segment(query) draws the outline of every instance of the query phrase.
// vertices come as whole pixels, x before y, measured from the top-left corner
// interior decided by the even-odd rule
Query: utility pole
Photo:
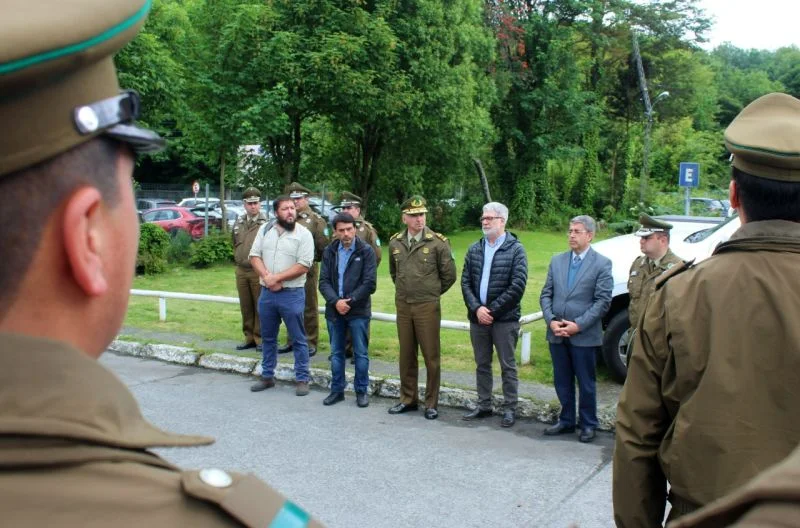
[[[649,172],[649,164],[650,138],[653,120],[653,106],[660,100],[670,95],[668,91],[661,92],[651,104],[645,75],[642,63],[636,31],[632,30],[632,36],[634,57],[636,64],[642,97],[645,107],[645,118],[646,116],[643,151],[643,159],[640,180],[640,202],[645,203]]]

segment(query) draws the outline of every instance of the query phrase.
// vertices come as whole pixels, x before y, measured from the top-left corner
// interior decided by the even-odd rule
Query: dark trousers
[[[315,262],[311,267],[306,275],[305,290],[304,324],[307,346],[314,349],[318,348],[319,327],[318,294],[319,263]],[[287,327],[287,344],[293,344],[291,330]]]
[[[418,400],[418,350],[421,349],[427,372],[427,379],[425,393],[425,407],[437,409],[440,384],[440,333],[441,311],[439,301],[410,304],[396,299],[398,341],[400,349],[399,358],[399,370],[401,381],[400,403],[416,404]]]
[[[559,422],[569,427],[576,426],[575,399],[575,381],[577,378],[579,395],[579,414],[580,428],[596,428],[598,424],[597,416],[595,367],[597,347],[585,347],[572,345],[567,338],[561,343],[550,343],[549,346],[553,367],[555,389],[561,405]]]
[[[517,320],[507,322],[496,322],[488,326],[470,322],[470,336],[476,364],[476,385],[479,399],[478,404],[481,409],[488,410],[492,409],[492,390],[493,386],[492,363],[493,351],[496,350],[501,370],[503,394],[504,398],[503,409],[508,410],[516,410],[518,395],[518,380],[515,359],[515,351],[519,333],[520,325]]]
[[[235,272],[237,289],[242,319],[242,328],[245,343],[252,343],[261,344],[261,338],[260,325],[258,311],[258,304],[261,287],[259,283],[259,277],[257,272],[251,268],[249,269],[237,266]]]

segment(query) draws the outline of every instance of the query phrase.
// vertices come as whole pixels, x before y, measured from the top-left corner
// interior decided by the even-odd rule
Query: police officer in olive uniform
[[[382,255],[381,246],[381,242],[377,232],[373,225],[361,216],[362,199],[358,196],[349,192],[341,192],[339,207],[341,211],[350,214],[356,221],[356,236],[371,246],[376,255],[377,265],[380,265]]]
[[[643,255],[634,260],[630,269],[628,283],[628,290],[630,300],[628,310],[631,331],[628,338],[627,356],[628,362],[632,351],[633,335],[639,318],[645,306],[655,287],[655,279],[665,271],[682,262],[680,258],[673,253],[669,247],[671,224],[654,218],[642,212],[639,217],[640,227],[633,235],[640,237],[640,247]]]
[[[236,269],[236,283],[242,317],[242,327],[245,339],[243,344],[236,346],[237,351],[259,347],[261,337],[258,310],[258,302],[261,288],[258,274],[253,268],[249,260],[249,253],[260,227],[268,221],[267,217],[260,207],[260,192],[254,186],[245,190],[243,196],[246,212],[238,217],[234,225],[232,234]]]
[[[693,511],[741,487],[760,472],[786,458],[800,442],[800,294],[800,122],[800,99],[778,93],[762,96],[742,110],[725,131],[725,145],[733,155],[730,199],[743,225],[707,259],[696,265],[678,264],[656,279],[655,290],[639,321],[627,379],[619,401],[614,459],[613,496],[615,519],[618,526],[656,526],[662,523],[667,499],[671,502],[670,521]]]
[[[305,303],[304,323],[308,345],[309,357],[313,357],[317,351],[319,336],[318,286],[319,272],[319,263],[322,258],[323,251],[329,242],[329,233],[327,221],[310,207],[307,198],[311,191],[297,182],[292,182],[284,191],[294,202],[297,213],[296,221],[311,231],[314,241],[315,248],[314,263],[306,275],[305,290]],[[278,353],[286,353],[292,350],[291,336],[287,334],[287,343],[278,349]]]
[[[139,230],[132,181],[135,154],[163,149],[163,138],[134,124],[141,105],[137,93],[120,91],[112,55],[135,36],[145,20],[150,0],[82,0],[78,2],[7,0],[0,21],[0,126],[5,132],[0,137],[0,246],[4,255],[0,275],[0,507],[2,526],[119,527],[191,526],[195,527],[274,526],[322,526],[304,511],[254,477],[213,469],[183,471],[153,452],[154,448],[206,445],[213,439],[167,433],[147,423],[127,386],[97,361],[119,330],[125,314],[136,261]]]
[[[780,528],[800,526],[800,447],[797,447],[787,459],[761,473],[746,485],[721,499],[714,502],[694,513],[681,518],[669,524],[669,528],[717,528],[723,526],[729,526],[757,528]]]
[[[426,227],[426,200],[420,196],[413,196],[402,205],[403,221],[407,228],[391,237],[389,245],[390,257],[390,274],[396,289],[395,295],[399,346],[399,367],[401,382],[400,401],[387,411],[391,414],[403,413],[418,409],[418,349],[421,348],[427,372],[425,396],[425,419],[436,419],[440,381],[440,330],[441,316],[440,297],[456,282],[456,269],[450,246],[446,237]]]
[[[653,292],[655,279],[663,272],[682,262],[682,260],[669,249],[669,232],[672,228],[671,224],[654,218],[643,213],[639,216],[640,228],[633,234],[640,238],[640,247],[643,254],[632,263],[629,274],[628,285],[628,290],[630,298],[629,309],[630,326],[635,329],[639,317],[648,299]]]

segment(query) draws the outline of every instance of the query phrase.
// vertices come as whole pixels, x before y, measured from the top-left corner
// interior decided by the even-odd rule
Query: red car
[[[196,214],[189,209],[184,207],[173,206],[169,207],[162,207],[146,211],[142,213],[143,221],[157,224],[173,237],[181,230],[186,232],[195,240],[202,238],[204,234],[204,218]]]

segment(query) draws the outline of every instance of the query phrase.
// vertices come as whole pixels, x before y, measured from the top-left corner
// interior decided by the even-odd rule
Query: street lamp
[[[644,96],[646,121],[645,128],[644,147],[642,171],[640,179],[640,202],[644,203],[646,193],[649,170],[649,165],[650,137],[653,120],[653,111],[656,104],[663,99],[669,97],[670,93],[667,91],[663,91],[653,100],[651,105],[648,97]]]

